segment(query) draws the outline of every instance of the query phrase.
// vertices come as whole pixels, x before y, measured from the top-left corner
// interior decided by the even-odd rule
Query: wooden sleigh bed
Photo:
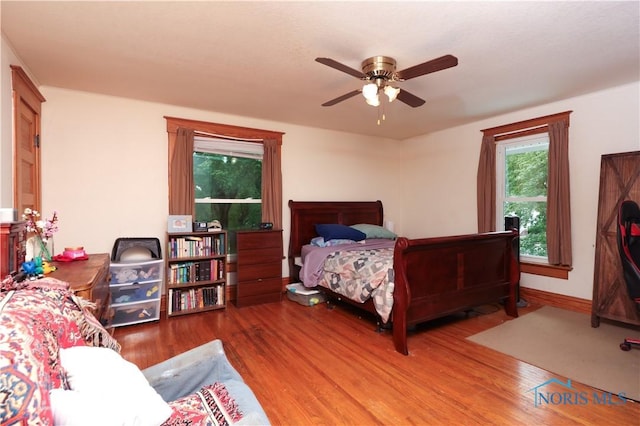
[[[517,231],[509,231],[430,238],[412,239],[398,237],[393,246],[393,274],[395,282],[393,289],[393,304],[390,320],[392,324],[394,347],[399,352],[408,356],[407,337],[407,328],[420,323],[489,303],[504,302],[505,311],[509,316],[517,317],[517,286],[519,279],[519,266],[514,244],[518,236]],[[383,207],[381,201],[335,202],[291,201],[289,203],[291,214],[291,227],[288,257],[291,279],[299,280],[300,268],[299,264],[302,248],[317,236],[315,224],[341,224],[345,225],[368,224],[381,226],[383,222]],[[325,293],[350,303],[377,315],[374,304],[371,299],[363,303],[351,301],[327,288],[322,288]]]

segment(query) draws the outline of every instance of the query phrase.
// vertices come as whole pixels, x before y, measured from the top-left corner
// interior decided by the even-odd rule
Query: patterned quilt
[[[318,284],[325,287],[354,301],[363,303],[372,297],[377,312],[385,324],[389,319],[393,304],[394,279],[393,262],[393,248],[385,248],[383,249],[369,249],[342,251],[334,252],[328,255],[324,263],[323,274]]]

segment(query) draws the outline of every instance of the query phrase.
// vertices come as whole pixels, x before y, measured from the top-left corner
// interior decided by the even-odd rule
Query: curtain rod
[[[536,118],[490,128],[481,130],[486,135],[496,135],[507,134],[516,131],[524,130],[526,128],[534,128],[546,125],[556,121],[566,120],[568,127],[569,125],[569,117],[572,112],[571,110],[559,113]]]

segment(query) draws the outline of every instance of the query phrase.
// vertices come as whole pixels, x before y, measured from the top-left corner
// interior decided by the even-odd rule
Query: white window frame
[[[504,216],[505,218],[504,205],[505,202],[542,202],[547,203],[547,196],[525,197],[506,197],[506,153],[507,149],[516,149],[525,152],[528,150],[539,150],[541,146],[546,146],[547,153],[549,148],[549,134],[546,132],[510,139],[501,140],[496,143],[496,229],[500,230],[504,228]],[[524,255],[520,253],[520,261],[535,263],[548,263],[548,257],[538,256]]]

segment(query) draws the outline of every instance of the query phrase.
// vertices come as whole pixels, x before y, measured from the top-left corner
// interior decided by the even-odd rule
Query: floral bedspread
[[[318,284],[325,287],[354,301],[363,303],[372,297],[376,310],[385,324],[389,319],[393,305],[394,278],[393,265],[393,248],[384,248],[382,249],[370,249],[339,251],[329,254],[325,260],[323,270],[323,274]]]

